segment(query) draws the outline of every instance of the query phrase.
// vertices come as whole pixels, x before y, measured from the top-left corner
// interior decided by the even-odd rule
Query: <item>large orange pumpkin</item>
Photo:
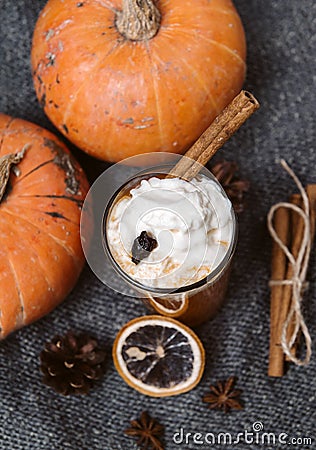
[[[79,147],[92,155],[105,160],[117,161],[136,154],[153,151],[182,152],[190,146],[240,90],[244,79],[246,46],[244,33],[240,18],[230,0],[157,0],[156,5],[150,0],[49,0],[39,17],[33,37],[32,60],[34,82],[37,94],[48,116],[60,131]]]
[[[9,155],[14,154],[27,146],[23,159],[16,166],[15,174],[11,173],[0,204],[0,338],[46,314],[65,298],[76,282],[84,263],[84,258],[80,242],[79,226],[81,205],[88,188],[88,183],[82,170],[62,143],[51,133],[31,123],[0,114],[0,171],[2,188],[5,171],[9,174],[6,164]]]

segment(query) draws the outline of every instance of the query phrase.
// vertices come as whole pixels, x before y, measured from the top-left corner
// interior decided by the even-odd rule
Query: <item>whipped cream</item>
[[[234,221],[231,203],[221,190],[217,183],[203,175],[199,175],[190,182],[177,178],[161,178],[154,177],[141,181],[139,185],[117,201],[110,211],[107,223],[107,241],[113,257],[123,270],[132,278],[146,286],[161,288],[178,288],[182,286],[191,284],[205,277],[220,264],[230,247],[234,231]],[[149,255],[138,264],[133,263],[131,251],[135,239],[140,235],[143,230],[156,239],[158,245]]]

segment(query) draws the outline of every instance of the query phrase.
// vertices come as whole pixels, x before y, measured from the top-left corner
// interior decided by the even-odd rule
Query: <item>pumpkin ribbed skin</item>
[[[110,161],[117,161],[136,154],[154,151],[176,152],[180,153],[188,148],[241,89],[245,74],[245,63],[246,47],[244,33],[240,18],[230,0],[158,0],[156,4],[161,14],[160,30],[152,39],[140,41],[131,41],[122,37],[115,25],[116,11],[123,9],[121,0],[88,0],[81,2],[74,0],[49,0],[39,17],[33,37],[32,62],[35,89],[47,115],[64,135],[83,150],[98,158]]]
[[[25,144],[31,144],[18,166],[18,176],[11,174],[7,189],[0,205],[0,339],[9,333],[45,315],[64,299],[74,286],[84,264],[84,258],[80,242],[79,226],[81,206],[89,185],[82,170],[66,148],[53,134],[29,122],[0,114],[0,157],[21,150]]]

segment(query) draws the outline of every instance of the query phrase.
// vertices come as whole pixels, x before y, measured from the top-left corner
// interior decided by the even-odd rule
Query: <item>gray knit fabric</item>
[[[295,188],[292,181],[276,162],[281,156],[287,160],[304,183],[316,182],[315,164],[314,99],[315,61],[313,15],[315,25],[315,1],[307,0],[235,0],[246,30],[248,45],[248,73],[245,87],[256,95],[261,102],[261,108],[221,150],[221,156],[239,163],[243,176],[251,180],[247,211],[240,216],[240,238],[226,304],[216,319],[196,329],[206,349],[207,361],[205,373],[199,386],[189,393],[175,397],[160,399],[146,397],[127,386],[115,370],[111,358],[111,345],[119,329],[129,320],[146,312],[139,300],[120,296],[101,284],[87,266],[71,295],[53,312],[38,322],[9,336],[0,346],[0,450],[125,450],[136,448],[133,442],[122,433],[132,419],[145,409],[164,424],[166,429],[166,450],[208,448],[270,449],[275,448],[316,449],[315,424],[316,420],[315,395],[316,385],[315,356],[307,368],[291,366],[283,379],[272,379],[267,376],[269,332],[269,294],[268,283],[270,272],[271,242],[266,229],[266,216],[271,204],[285,199]],[[29,120],[55,131],[38,104],[33,89],[30,68],[30,47],[33,27],[45,0],[1,0],[0,55],[0,111]],[[45,342],[55,335],[69,329],[93,332],[107,348],[109,353],[106,375],[86,397],[62,397],[42,384],[39,369],[39,354]],[[254,422],[261,422],[266,432],[287,434],[291,437],[311,437],[314,443],[301,445],[241,443],[234,445],[206,444],[175,442],[174,435],[182,428],[185,433],[231,433],[235,436],[245,430],[252,431]],[[225,415],[221,412],[209,410],[200,399],[214,381],[231,375],[238,375],[238,386],[243,389],[244,410]],[[313,253],[309,273],[310,287],[305,299],[304,313],[315,344],[316,308],[316,260]],[[92,179],[107,165],[96,162],[70,146]]]

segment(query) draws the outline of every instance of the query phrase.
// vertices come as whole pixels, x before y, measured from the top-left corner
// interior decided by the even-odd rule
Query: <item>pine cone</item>
[[[249,181],[240,179],[235,173],[239,171],[236,162],[223,160],[211,166],[210,170],[213,174],[218,180],[221,184],[232,203],[236,213],[241,213],[244,209],[244,193],[248,191],[250,185]]]
[[[97,340],[86,334],[75,334],[70,331],[64,336],[55,336],[52,341],[46,344],[44,350],[40,353],[41,369],[44,374],[43,383],[53,388],[59,393],[64,395],[75,394],[87,394],[94,381],[100,379],[104,371],[105,352],[99,348]]]

